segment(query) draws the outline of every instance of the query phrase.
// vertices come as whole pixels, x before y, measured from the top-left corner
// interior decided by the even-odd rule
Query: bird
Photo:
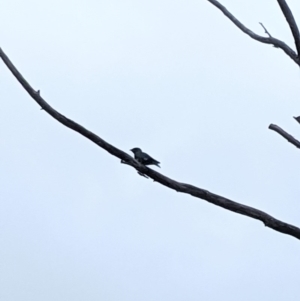
[[[143,151],[139,148],[136,147],[130,150],[131,151],[134,153],[134,158],[140,163],[144,165],[155,165],[159,167],[160,168],[159,164],[161,163],[154,159],[146,153],[142,152]]]

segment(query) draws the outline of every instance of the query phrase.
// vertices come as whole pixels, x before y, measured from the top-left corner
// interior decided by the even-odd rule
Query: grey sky
[[[275,123],[300,139],[300,127],[291,117],[300,114],[300,69],[281,51],[248,38],[207,1],[157,1],[114,1],[2,0],[0,13],[1,47],[27,79],[55,109],[96,133],[105,140],[126,151],[133,147],[140,147],[161,162],[161,172],[174,179],[192,184],[262,210],[284,221],[300,226],[299,184],[300,151],[268,129],[269,123]],[[230,212],[189,196],[177,193],[137,175],[135,171],[79,135],[62,126],[40,109],[21,87],[1,61],[0,68],[0,183],[0,272],[0,301],[96,300],[166,300],[299,301],[300,244],[297,240],[264,227],[262,223]],[[257,22],[263,22],[272,35],[294,46],[291,35],[276,1],[252,1],[223,0],[223,4],[245,24],[258,33],[265,34]],[[300,25],[300,1],[290,0],[289,3]]]

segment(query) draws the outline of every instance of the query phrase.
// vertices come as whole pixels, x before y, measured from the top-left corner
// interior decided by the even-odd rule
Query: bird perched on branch
[[[139,148],[134,148],[130,150],[134,153],[134,158],[140,163],[144,165],[155,165],[159,167],[160,162],[154,159],[146,153],[142,152],[143,151]]]

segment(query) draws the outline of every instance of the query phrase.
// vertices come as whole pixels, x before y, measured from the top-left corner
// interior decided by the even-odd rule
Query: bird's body
[[[134,158],[139,162],[144,165],[155,165],[159,167],[160,162],[154,159],[146,153],[142,152],[143,151],[139,148],[134,148],[130,150],[134,153]]]

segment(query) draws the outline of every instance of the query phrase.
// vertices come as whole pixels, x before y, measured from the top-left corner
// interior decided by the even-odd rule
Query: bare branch
[[[274,131],[276,132],[283,137],[289,142],[291,143],[298,148],[300,148],[300,142],[292,136],[286,132],[281,128],[278,126],[274,124],[270,124],[269,127],[269,129]]]
[[[14,66],[0,47],[0,56],[5,64],[23,87],[36,102],[49,114],[55,119],[67,127],[79,133],[99,146],[114,156],[120,158],[122,163],[125,163],[135,168],[139,173],[147,176],[157,182],[178,192],[182,192],[207,201],[208,202],[231,211],[237,213],[262,221],[267,227],[282,233],[290,235],[300,240],[300,228],[286,223],[274,218],[266,213],[257,209],[238,203],[224,197],[212,193],[206,190],[187,184],[178,182],[167,177],[141,164],[126,153],[110,144],[95,134],[89,131],[82,126],[61,114],[54,109],[41,97],[40,93],[36,92]]]
[[[273,37],[271,35],[263,24],[264,23],[259,22],[259,23],[263,28],[266,34],[271,38]]]
[[[237,19],[221,4],[218,1],[214,0],[206,0],[223,12],[225,16],[229,18],[239,29],[252,38],[262,43],[269,44],[273,45],[274,47],[279,48],[285,52],[296,64],[300,66],[300,60],[295,51],[282,41],[277,39],[273,37],[264,37],[257,34],[252,31],[245,26]]]
[[[296,120],[299,124],[300,122],[300,116],[296,117],[293,118]]]
[[[295,45],[297,50],[298,56],[300,56],[300,36],[299,29],[292,13],[292,12],[289,7],[285,0],[277,0],[282,12],[284,15],[288,24],[289,24],[292,34],[294,38]]]

